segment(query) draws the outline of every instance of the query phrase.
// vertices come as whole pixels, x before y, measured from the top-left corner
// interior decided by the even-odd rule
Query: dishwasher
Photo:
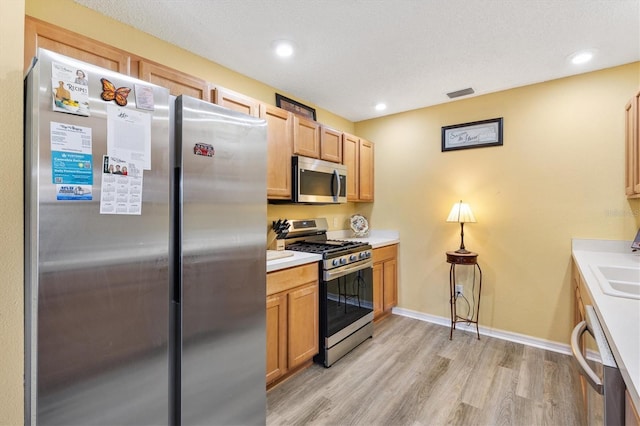
[[[625,385],[593,306],[587,305],[585,309],[585,320],[577,324],[571,335],[571,347],[574,358],[577,362],[580,373],[589,385],[586,389],[585,401],[588,425],[603,425],[607,426],[624,425],[625,421]],[[594,339],[600,360],[596,361],[587,359],[583,350],[583,339],[590,338]]]

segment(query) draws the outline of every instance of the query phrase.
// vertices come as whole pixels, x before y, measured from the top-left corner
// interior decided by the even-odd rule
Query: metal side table
[[[480,300],[482,281],[482,272],[477,260],[478,254],[473,252],[463,253],[452,251],[446,252],[447,262],[451,264],[450,271],[450,309],[451,317],[450,340],[452,340],[453,331],[456,327],[456,323],[467,323],[476,325],[477,338],[480,339],[478,322],[479,318]],[[465,265],[474,267],[473,276],[473,283],[475,286],[476,276],[476,269],[478,273],[478,288],[477,305],[474,303],[472,314],[470,318],[465,318],[458,315],[456,308],[457,297],[455,289],[456,281],[456,265]],[[472,294],[473,298],[476,295]]]

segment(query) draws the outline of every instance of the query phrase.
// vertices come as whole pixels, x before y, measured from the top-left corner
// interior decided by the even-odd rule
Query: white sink
[[[601,288],[604,293],[613,296],[636,299],[640,299],[640,267],[617,266],[603,265],[593,266],[591,268],[595,275]]]

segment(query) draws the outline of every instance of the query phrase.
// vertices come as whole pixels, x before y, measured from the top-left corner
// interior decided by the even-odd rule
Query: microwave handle
[[[584,333],[588,331],[591,335],[591,331],[586,321],[582,321],[576,325],[572,332],[570,345],[574,358],[577,362],[581,373],[593,389],[600,394],[603,394],[603,384],[601,380],[597,375],[590,367],[584,357],[580,349],[580,341]]]
[[[341,189],[341,185],[340,176],[337,169],[334,169],[333,174],[337,183],[337,190],[334,194],[334,201],[338,201],[340,195]],[[332,188],[333,190],[333,186],[332,184]]]

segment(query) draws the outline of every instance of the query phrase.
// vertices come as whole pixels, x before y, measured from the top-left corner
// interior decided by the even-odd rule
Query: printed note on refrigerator
[[[103,160],[100,206],[100,214],[137,215],[141,215],[142,204],[143,172],[139,169],[135,163],[128,162],[116,157],[104,155]]]
[[[116,157],[130,163],[134,163],[137,168],[144,170],[151,170],[151,114],[115,105],[107,105],[107,152],[109,156]]]
[[[52,183],[56,185],[56,200],[92,200],[93,171],[92,166],[92,128],[56,122],[50,122],[50,134]]]
[[[73,68],[68,65],[54,62],[52,65],[52,99],[54,111],[62,112],[85,116],[90,116],[89,103],[89,99],[88,76],[85,70]]]

